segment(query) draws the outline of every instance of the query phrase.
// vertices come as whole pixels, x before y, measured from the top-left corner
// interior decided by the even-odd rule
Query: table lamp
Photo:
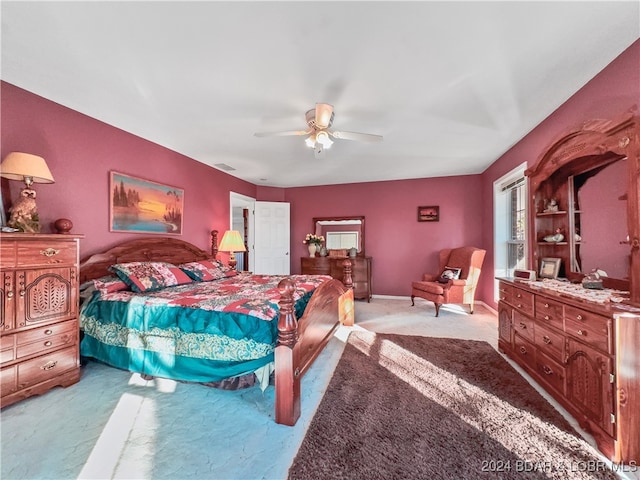
[[[229,268],[235,269],[237,262],[235,256],[235,252],[245,252],[246,250],[243,240],[239,232],[234,230],[229,230],[224,233],[218,250],[222,252],[230,252],[229,263]]]
[[[26,187],[21,190],[20,196],[10,209],[11,214],[8,226],[24,232],[40,232],[40,227],[35,198],[37,193],[31,188],[33,183],[54,183],[54,179],[44,159],[36,155],[19,152],[11,152],[4,159],[0,165],[0,176],[12,180],[19,180],[24,181]]]

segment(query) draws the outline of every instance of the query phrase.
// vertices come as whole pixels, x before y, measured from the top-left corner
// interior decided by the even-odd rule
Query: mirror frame
[[[338,221],[353,220],[357,220],[361,222],[360,227],[360,242],[361,248],[357,251],[357,256],[365,256],[365,216],[335,216],[331,217],[313,217],[313,226],[312,231],[317,234],[317,223],[320,221]]]

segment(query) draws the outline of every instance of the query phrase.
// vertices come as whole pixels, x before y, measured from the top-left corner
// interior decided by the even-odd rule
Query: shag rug
[[[353,331],[328,387],[289,471],[289,479],[431,479],[469,479],[488,478],[503,479],[556,478],[560,479],[617,478],[612,469],[548,401],[541,396],[507,361],[486,342],[469,340],[409,336]]]

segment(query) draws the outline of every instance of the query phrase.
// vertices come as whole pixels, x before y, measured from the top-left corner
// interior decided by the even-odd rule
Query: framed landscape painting
[[[110,231],[114,232],[175,234],[179,236],[182,232],[182,222],[184,203],[184,190],[179,188],[161,184],[112,171],[110,175]]]

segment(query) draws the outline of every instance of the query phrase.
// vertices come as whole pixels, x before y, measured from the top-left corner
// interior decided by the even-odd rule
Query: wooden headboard
[[[109,249],[104,252],[92,255],[82,260],[80,264],[80,284],[110,274],[108,267],[116,263],[123,263],[139,261],[162,261],[177,265],[183,263],[214,258],[217,253],[217,229],[211,232],[212,241],[211,254],[185,241],[170,237],[149,237],[127,241]]]

